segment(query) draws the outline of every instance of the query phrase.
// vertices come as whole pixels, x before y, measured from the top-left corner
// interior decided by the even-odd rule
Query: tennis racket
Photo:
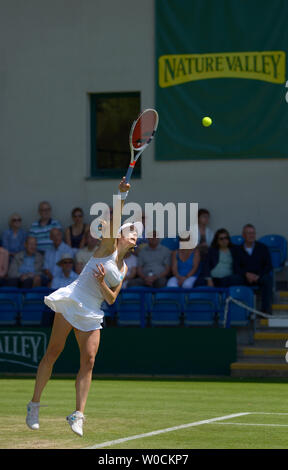
[[[129,136],[129,142],[130,146],[131,158],[129,166],[126,175],[126,184],[130,181],[133,170],[137,160],[146,148],[151,142],[154,136],[157,129],[159,118],[157,111],[153,109],[145,109],[139,116],[132,124]]]

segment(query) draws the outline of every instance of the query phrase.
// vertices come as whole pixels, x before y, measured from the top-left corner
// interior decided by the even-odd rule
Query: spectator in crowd
[[[146,217],[143,213],[141,220],[142,218],[142,222],[143,228],[142,235],[137,240],[137,246],[134,252],[134,255],[137,256],[141,250],[142,249],[146,246],[148,246],[148,239],[146,238],[145,231]]]
[[[32,223],[30,228],[29,235],[35,237],[37,241],[37,247],[38,251],[43,252],[52,247],[53,245],[52,239],[50,237],[50,233],[53,228],[61,229],[61,226],[59,222],[51,217],[52,208],[49,202],[44,201],[39,204],[38,208],[39,216],[40,214],[40,219]]]
[[[85,247],[85,235],[89,230],[89,225],[85,223],[83,219],[84,215],[82,208],[74,208],[72,211],[72,216],[73,224],[68,227],[65,232],[65,241],[67,245],[76,250]]]
[[[43,263],[43,255],[37,251],[37,242],[36,237],[28,236],[25,242],[25,249],[16,254],[15,255],[10,265],[8,273],[8,278],[7,285],[12,286],[23,288],[29,288],[38,287],[42,285],[42,276],[41,278]]]
[[[43,271],[46,278],[46,282],[50,283],[55,276],[61,274],[61,267],[57,265],[58,262],[63,254],[67,254],[69,253],[72,259],[74,255],[71,247],[68,246],[63,240],[63,235],[61,230],[57,228],[53,228],[50,233],[50,237],[52,242],[52,247],[45,252],[44,263]]]
[[[17,213],[13,213],[9,219],[9,229],[5,230],[2,235],[2,245],[9,253],[10,259],[17,253],[24,250],[24,244],[27,237],[27,232],[21,228],[22,220],[21,216]]]
[[[256,228],[251,224],[246,224],[243,228],[242,235],[244,239],[244,243],[236,248],[235,265],[235,272],[243,282],[240,283],[250,286],[257,286],[261,291],[261,308],[264,313],[271,314],[272,312],[273,284],[272,272],[273,268],[270,255],[269,250],[263,243],[256,241]]]
[[[113,219],[113,207],[111,206],[109,206],[109,211],[110,221],[114,220]],[[106,215],[104,218],[106,219]]]
[[[9,261],[9,251],[2,247],[0,247],[0,287],[6,284],[7,280],[6,279],[8,271]]]
[[[213,287],[227,287],[239,284],[239,276],[234,274],[235,254],[236,247],[232,245],[229,232],[225,228],[217,229],[204,264],[204,276],[207,281],[207,285]]]
[[[128,287],[128,285],[129,281],[135,278],[136,278],[137,272],[137,267],[138,261],[137,256],[136,256],[130,251],[128,251],[128,252],[124,258],[124,260],[127,266],[128,270],[123,283],[122,286],[124,288]]]
[[[57,263],[57,265],[61,268],[61,272],[54,277],[51,284],[51,288],[56,290],[62,287],[65,287],[77,279],[78,275],[73,271],[73,262],[74,264],[73,258],[70,253],[65,254],[65,252],[61,257],[61,258]]]
[[[172,259],[171,264],[173,276],[169,279],[167,283],[167,287],[175,287],[192,288],[197,278],[199,273],[200,261],[200,252],[197,246],[195,249],[187,248],[180,248],[172,252]],[[179,235],[179,241],[189,241],[191,235],[185,236]]]
[[[170,250],[161,244],[156,231],[152,231],[154,232],[148,236],[148,246],[144,247],[139,253],[138,257],[137,278],[130,280],[127,287],[136,286],[144,286],[158,288],[165,287],[167,282],[167,276],[169,275],[171,268],[171,254]]]
[[[83,269],[85,265],[89,260],[93,254],[93,253],[96,248],[100,244],[100,240],[93,237],[92,236],[89,229],[89,231],[85,234],[85,244],[84,248],[78,250],[75,256],[75,270],[78,275],[80,274]]]
[[[208,253],[209,246],[210,246],[214,236],[214,232],[209,228],[210,214],[208,210],[203,208],[198,210],[198,247],[200,251],[201,260],[204,260],[206,256]]]

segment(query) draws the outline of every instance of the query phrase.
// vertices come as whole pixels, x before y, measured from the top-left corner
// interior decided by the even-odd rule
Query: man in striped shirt
[[[37,241],[37,250],[41,252],[45,253],[47,249],[51,248],[53,246],[53,242],[50,237],[50,232],[53,228],[57,228],[61,229],[62,228],[59,222],[51,217],[51,213],[52,209],[50,203],[46,201],[42,201],[39,205],[38,210],[40,217],[40,219],[31,224],[29,235],[35,237]]]

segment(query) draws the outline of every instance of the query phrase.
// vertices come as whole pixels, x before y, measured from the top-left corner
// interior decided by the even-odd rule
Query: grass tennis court
[[[32,392],[34,381],[28,378],[18,379],[2,378],[0,382],[1,420],[0,449],[68,449],[87,448],[106,442],[155,431],[239,413],[250,413],[228,419],[223,419],[159,434],[135,439],[107,447],[111,449],[270,449],[287,449],[288,414],[287,399],[287,380],[243,380],[234,378],[220,379],[159,380],[153,379],[93,379],[85,413],[87,418],[84,428],[84,437],[80,438],[72,433],[64,418],[74,410],[74,381],[70,379],[51,379],[43,394],[42,404],[48,406],[40,409],[40,431],[33,431],[27,428],[25,423],[26,407]]]

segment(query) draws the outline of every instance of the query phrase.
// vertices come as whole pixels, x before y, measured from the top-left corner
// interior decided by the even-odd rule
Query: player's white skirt
[[[102,324],[104,316],[104,313],[101,309],[93,310],[86,305],[79,299],[75,298],[75,293],[71,298],[71,285],[59,289],[49,295],[44,297],[44,302],[49,308],[55,312],[61,313],[66,320],[75,328],[81,331],[91,331],[99,329],[102,329]],[[95,299],[94,304],[95,306]]]
[[[101,309],[104,298],[100,288],[95,280],[93,273],[99,263],[103,263],[106,272],[105,277],[105,281],[109,287],[115,287],[122,281],[124,276],[123,272],[118,269],[116,262],[117,249],[110,256],[103,258],[96,258],[92,256],[76,280],[67,286],[59,289],[44,298],[45,304],[49,306],[53,311],[61,313],[64,317],[73,327],[82,331],[90,331],[98,329],[103,329],[101,325],[104,317],[104,313]]]

